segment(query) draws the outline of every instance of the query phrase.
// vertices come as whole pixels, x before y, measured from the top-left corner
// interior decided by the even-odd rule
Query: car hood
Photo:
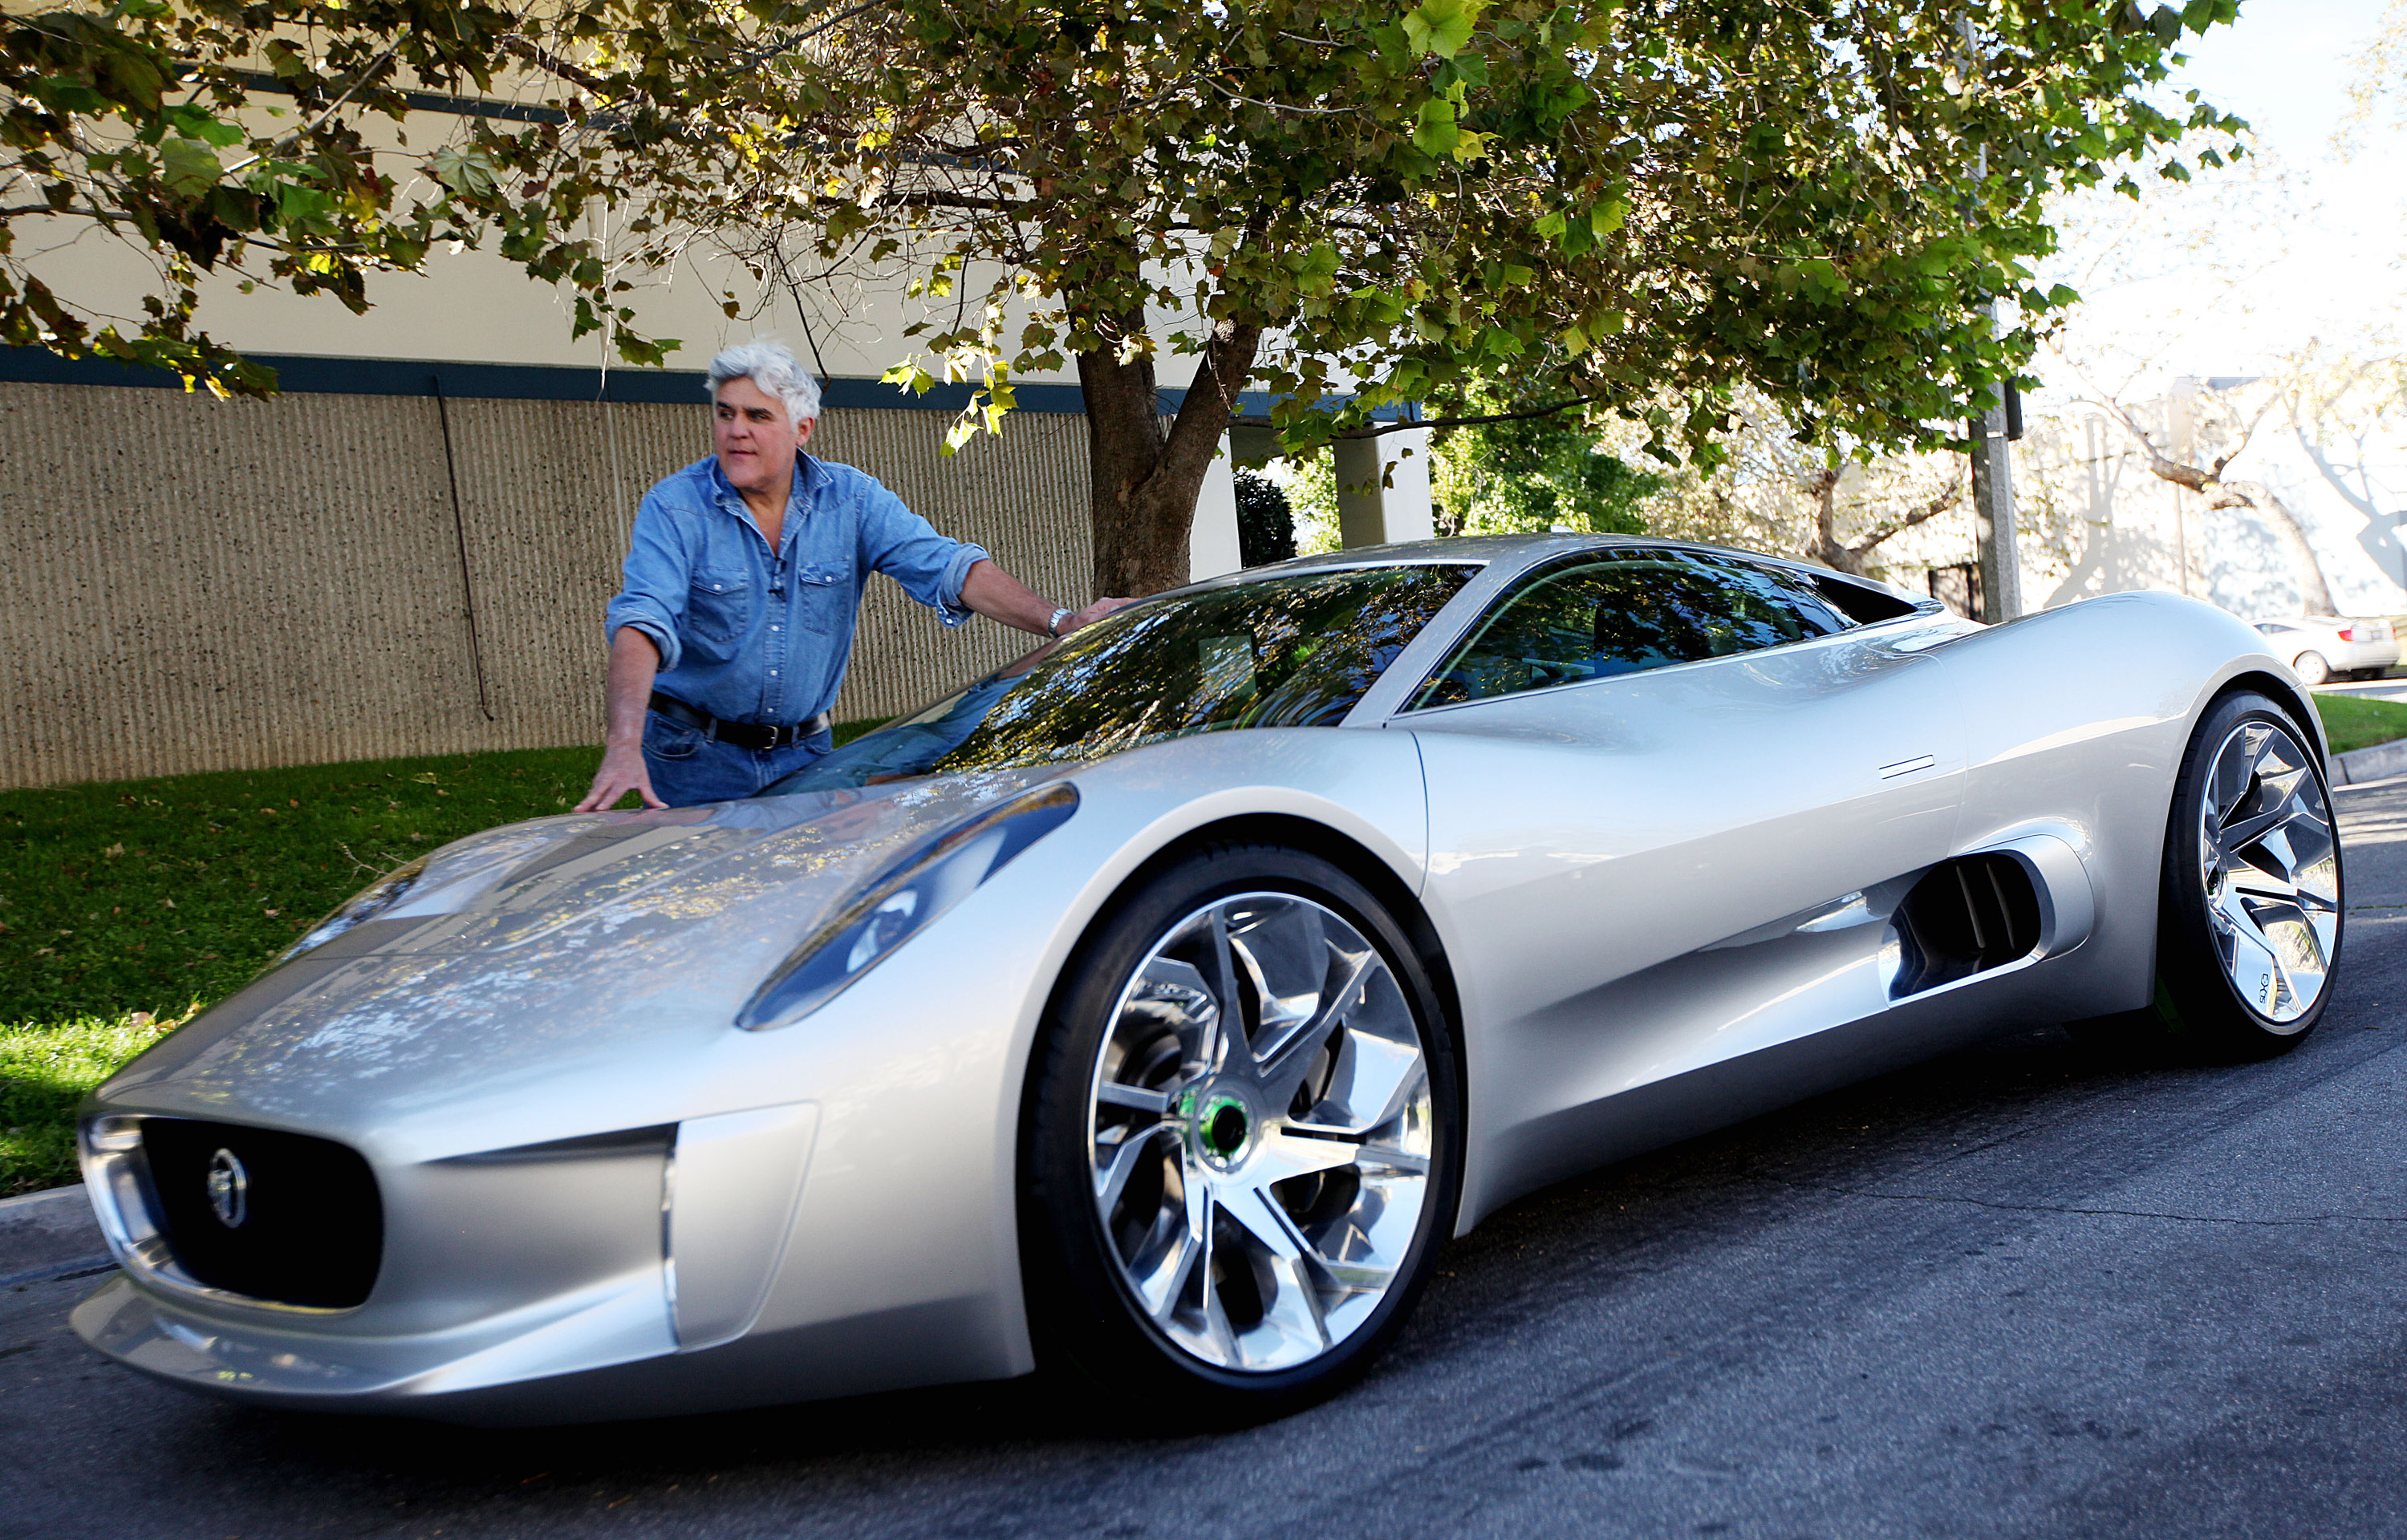
[[[706,1060],[755,988],[816,925],[935,833],[1075,767],[1047,766],[675,810],[555,817],[489,831],[438,850],[403,904],[269,971],[143,1055],[103,1087],[98,1100],[157,1112],[280,1124],[341,1137],[345,1130],[406,1129],[413,1110],[506,1104],[520,1095],[558,1106],[567,1083],[588,1076],[617,1096],[629,1070],[673,1083],[683,1066]]]

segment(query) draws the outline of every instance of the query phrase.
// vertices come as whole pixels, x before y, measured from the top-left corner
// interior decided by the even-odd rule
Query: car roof
[[[1578,532],[1552,532],[1540,534],[1472,535],[1348,548],[1243,570],[1188,586],[1191,589],[1223,586],[1281,574],[1319,570],[1431,564],[1469,564],[1521,570],[1559,556],[1590,550],[1651,547],[1732,555],[1811,574],[1886,588],[1888,585],[1789,558],[1699,542],[1637,534]]]

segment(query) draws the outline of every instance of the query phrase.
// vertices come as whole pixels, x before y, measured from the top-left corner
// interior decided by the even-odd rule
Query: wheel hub
[[[1245,1150],[1252,1125],[1246,1106],[1240,1098],[1222,1094],[1211,1097],[1205,1104],[1197,1124],[1202,1145],[1208,1156],[1224,1165],[1234,1163]]]

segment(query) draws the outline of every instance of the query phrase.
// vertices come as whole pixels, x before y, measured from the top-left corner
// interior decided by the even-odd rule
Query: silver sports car
[[[1454,541],[1312,558],[1190,586],[1123,612],[844,748],[758,798],[691,810],[549,817],[460,841],[370,886],[262,977],[107,1082],[80,1120],[89,1187],[122,1267],[74,1316],[99,1350],[177,1385],[263,1404],[496,1421],[562,1421],[781,1402],[1054,1368],[1204,1418],[1273,1416],[1346,1383],[1400,1330],[1445,1240],[1539,1185],[2022,1023],[2112,1017],[2238,1054],[2277,1053],[2313,1026],[2327,1000],[2343,907],[2318,718],[2263,637],[2222,612],[2168,595],[2120,594],[1984,629],[1874,585],[1772,558],[1662,541],[1586,536]]]

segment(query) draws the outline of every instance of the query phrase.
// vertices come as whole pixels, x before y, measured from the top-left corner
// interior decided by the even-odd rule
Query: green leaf
[[[50,109],[61,114],[97,115],[107,110],[109,104],[103,94],[90,86],[71,79],[53,78],[35,81],[31,93]]]
[[[245,134],[237,125],[224,122],[199,106],[188,103],[168,106],[161,114],[165,122],[179,132],[221,148],[229,148],[244,142]]]
[[[1442,98],[1431,98],[1423,105],[1414,134],[1414,144],[1426,153],[1435,156],[1452,154],[1460,144],[1460,135],[1454,105]]]
[[[283,182],[277,187],[276,195],[278,216],[285,224],[295,226],[306,226],[330,213],[334,206],[332,198],[318,190],[295,182]]]
[[[1405,14],[1403,23],[1410,48],[1417,53],[1451,59],[1471,37],[1478,8],[1477,0],[1423,0],[1422,4]]]
[[[199,199],[215,186],[223,169],[214,148],[198,140],[177,135],[166,138],[161,145],[164,181],[171,192],[187,199]]]

